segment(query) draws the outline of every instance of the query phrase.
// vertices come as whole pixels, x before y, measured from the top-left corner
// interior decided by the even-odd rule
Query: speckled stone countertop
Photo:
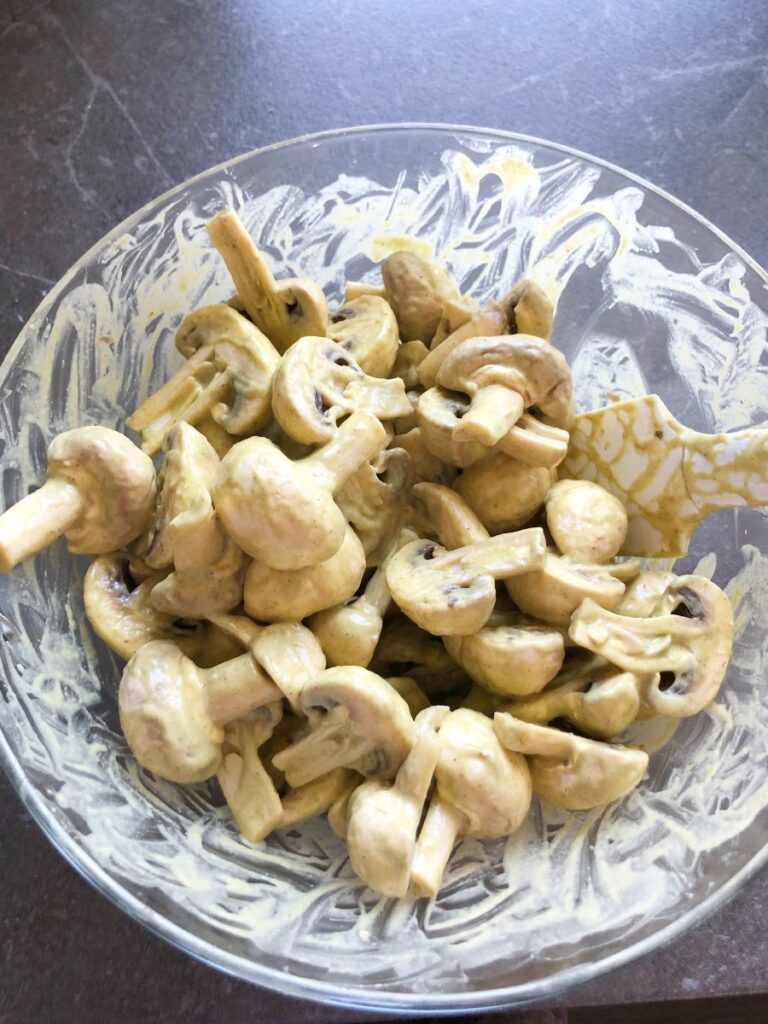
[[[250,0],[100,0],[0,0],[0,355],[45,293],[72,262],[115,223],[159,193],[202,169],[254,147],[318,129],[387,121],[441,121],[514,129],[586,150],[648,178],[700,211],[764,265],[768,262],[768,7],[764,0],[601,0],[540,0],[537,4],[497,0],[298,0],[291,5]],[[121,914],[77,876],[52,849],[4,779],[0,781],[0,1016],[1,1023],[104,1022],[332,1021],[373,1018],[284,999],[215,973],[167,946]],[[494,1018],[534,1022],[667,1020],[658,1004],[673,1008],[677,1020],[768,1020],[768,873],[753,878],[730,904],[672,946],[571,993],[551,1008]]]

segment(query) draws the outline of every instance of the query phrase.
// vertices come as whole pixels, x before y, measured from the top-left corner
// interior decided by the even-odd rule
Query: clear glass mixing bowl
[[[765,675],[768,529],[762,509],[719,513],[700,528],[682,568],[697,567],[728,589],[736,608],[737,636],[732,663],[716,706],[687,722],[652,756],[649,778],[627,800],[603,810],[573,814],[536,806],[526,826],[506,842],[465,841],[454,856],[439,900],[409,904],[378,898],[353,879],[342,844],[322,821],[278,832],[255,848],[237,836],[212,785],[178,788],[138,770],[119,731],[115,706],[120,664],[91,633],[84,620],[81,582],[87,560],[69,555],[61,544],[1,579],[0,756],[22,799],[57,848],[84,876],[126,912],[184,950],[220,969],[283,992],[340,1004],[432,1014],[515,1004],[552,994],[667,942],[723,902],[768,856],[768,706],[760,694]],[[19,337],[0,371],[4,501],[14,501],[43,479],[46,443],[59,431],[87,422],[123,427],[126,413],[169,372],[174,328],[186,310],[231,294],[225,269],[207,241],[204,223],[223,204],[235,206],[280,273],[304,271],[322,283],[332,303],[340,298],[344,279],[376,278],[375,262],[410,235],[447,260],[463,288],[483,299],[527,272],[560,296],[554,338],[573,364],[579,406],[588,409],[614,396],[657,391],[680,420],[698,429],[736,429],[768,419],[766,274],[721,233],[681,204],[631,175],[579,153],[532,139],[470,127],[386,126],[317,135],[256,151],[201,174],[138,211],[90,250],[48,295]]]

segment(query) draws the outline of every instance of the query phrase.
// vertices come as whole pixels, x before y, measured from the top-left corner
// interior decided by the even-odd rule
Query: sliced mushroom
[[[239,832],[251,843],[259,843],[282,822],[283,808],[274,784],[261,759],[259,749],[269,738],[283,714],[280,701],[264,706],[248,716],[227,726],[222,747],[223,756],[217,773],[218,780]]]
[[[327,306],[322,290],[311,280],[304,278],[291,278],[275,280],[265,260],[235,212],[224,208],[207,225],[209,236],[225,263],[248,315],[256,326],[266,334],[281,354],[299,338],[309,335],[323,336],[327,327]]]
[[[290,786],[300,786],[337,767],[350,767],[369,777],[392,779],[413,745],[414,733],[413,720],[405,700],[383,679],[366,669],[358,667],[338,667],[324,670],[303,686],[300,705],[311,721],[311,732],[274,757],[272,762],[283,772]]]
[[[342,544],[330,558],[313,565],[294,570],[275,569],[257,560],[251,562],[245,574],[244,603],[246,612],[255,619],[265,622],[296,621],[337,605],[354,595],[362,580],[366,566],[364,550],[354,531],[348,527]]]
[[[470,399],[458,392],[454,392],[438,387],[433,387],[424,392],[419,398],[416,412],[418,428],[424,443],[428,450],[444,463],[462,468],[472,464],[488,454],[488,447],[478,441],[457,439],[454,434],[455,428],[470,408]]]
[[[503,707],[505,703],[505,699],[492,694],[482,687],[473,683],[470,689],[461,701],[458,706],[481,714],[492,719],[496,711]]]
[[[0,516],[0,572],[7,572],[20,562],[42,550],[64,534],[70,552],[81,554],[104,554],[123,547],[132,541],[145,529],[154,507],[156,492],[155,470],[151,460],[128,439],[116,431],[95,426],[74,429],[58,435],[49,445],[47,479],[39,489],[23,498]]]
[[[381,563],[399,531],[406,511],[407,502],[413,481],[413,473],[410,455],[402,449],[394,447],[383,451],[352,474],[336,495],[336,503],[359,537],[366,555],[367,564],[372,567]]]
[[[462,296],[458,298],[447,300],[443,304],[440,322],[430,342],[430,349],[433,350],[439,346],[451,335],[461,327],[478,315],[481,310],[480,303],[470,296]]]
[[[367,294],[345,302],[330,318],[327,334],[350,355],[364,373],[374,377],[389,377],[399,353],[400,342],[397,322],[394,313],[385,298]]]
[[[705,577],[689,575],[672,578],[649,617],[640,617],[611,613],[586,599],[571,619],[570,635],[577,644],[593,651],[626,671],[644,675],[659,673],[659,678],[648,688],[645,699],[655,712],[673,717],[685,717],[695,714],[712,701],[718,692],[726,670],[732,647],[734,628],[732,607],[726,593]]]
[[[499,452],[494,452],[464,469],[454,482],[453,486],[479,518],[491,535],[518,529],[530,520],[541,507],[555,479],[554,470],[527,465]]]
[[[438,371],[449,354],[464,341],[470,338],[499,336],[506,333],[508,328],[507,319],[500,307],[495,304],[490,304],[463,323],[441,340],[434,339],[429,353],[419,365],[419,379],[423,388],[432,388],[436,385]]]
[[[548,341],[551,336],[554,313],[553,305],[544,290],[532,280],[524,278],[516,282],[512,286],[498,302],[505,314],[512,332],[535,336]]]
[[[237,438],[226,430],[210,416],[206,416],[194,425],[198,432],[204,436],[219,457],[222,458],[236,442]]]
[[[548,551],[541,569],[506,580],[506,587],[515,604],[525,613],[544,622],[561,625],[568,625],[572,614],[585,598],[590,598],[604,608],[613,609],[617,607],[625,591],[625,584],[606,571],[599,571],[598,567],[573,563]]]
[[[546,552],[543,530],[535,528],[515,533],[504,534],[449,551],[432,542],[420,540],[408,544],[394,555],[386,570],[386,579],[392,595],[399,607],[421,627],[437,635],[467,635],[477,632],[488,620],[496,599],[496,579],[507,579],[520,573],[529,573],[543,564]]]
[[[142,448],[151,456],[158,451],[168,430],[182,420],[193,425],[210,417],[230,434],[243,435],[264,425],[272,415],[270,405],[272,382],[280,361],[279,354],[266,336],[251,322],[225,303],[200,308],[186,316],[176,332],[175,345],[187,360],[162,387],[147,398],[127,420],[128,425],[142,435]]]
[[[222,758],[223,726],[257,708],[282,698],[282,692],[264,675],[249,652],[210,669],[200,669],[170,640],[153,640],[143,645],[127,663],[119,686],[119,708],[121,725],[129,746],[139,763],[156,774],[171,781],[185,783],[202,781],[217,773]]]
[[[387,257],[382,264],[382,276],[388,300],[395,313],[403,341],[421,340],[425,342],[433,337],[440,323],[445,303],[459,298],[458,288],[446,270],[433,261],[427,260],[409,251],[398,251]]]
[[[414,743],[391,785],[374,779],[366,781],[351,794],[347,813],[346,836],[351,864],[358,876],[374,890],[388,896],[404,897],[408,890],[418,827],[440,752],[438,729],[448,713],[448,707],[430,707],[419,713],[415,720]]]
[[[387,681],[405,700],[414,719],[422,711],[429,707],[431,703],[428,697],[411,676],[399,676],[397,677],[387,677]]]
[[[345,285],[344,300],[344,304],[349,303],[363,296],[376,296],[386,300],[386,290],[384,286],[367,282],[355,281],[347,281]]]
[[[568,430],[542,422],[535,416],[527,411],[498,443],[495,448],[515,459],[529,465],[546,467],[552,469],[559,465],[566,457],[570,436]]]
[[[332,803],[327,812],[327,819],[330,826],[334,833],[341,838],[345,838],[346,834],[349,804],[353,793],[356,788],[364,783],[364,778],[357,773],[353,773],[355,777],[356,781],[350,784],[350,787]]]
[[[675,575],[668,572],[640,571],[628,585],[624,595],[616,610],[621,615],[646,618],[652,615],[667,588],[675,579]]]
[[[279,823],[280,827],[288,827],[301,823],[326,812],[335,804],[344,799],[349,799],[362,780],[358,774],[345,768],[337,768],[297,788],[290,788],[281,796],[282,816]]]
[[[494,445],[506,435],[527,408],[535,406],[553,425],[567,429],[573,421],[573,405],[570,370],[564,356],[545,341],[529,335],[519,335],[468,339],[451,352],[438,371],[437,382],[440,387],[468,394],[472,400],[469,407],[454,428],[453,435],[457,441],[476,441],[487,446]]]
[[[496,839],[511,834],[521,825],[528,813],[532,796],[530,775],[525,759],[504,749],[497,739],[492,722],[482,714],[461,708],[454,711],[443,720],[438,736],[440,753],[435,771],[436,789],[417,841],[411,869],[411,889],[416,896],[435,896],[439,890],[447,863],[458,837],[462,835]]]
[[[358,468],[386,446],[387,435],[377,418],[368,412],[357,412],[341,425],[331,441],[307,458],[294,462],[286,458],[274,444],[263,438],[250,438],[237,444],[222,460],[214,493],[214,505],[229,535],[245,552],[275,569],[294,570],[325,561],[339,550],[347,530],[345,519],[332,497]]]
[[[324,443],[333,436],[338,421],[358,409],[365,409],[384,421],[410,414],[411,408],[402,380],[368,376],[346,350],[328,338],[304,337],[290,347],[284,356],[274,379],[272,394],[272,411],[281,428],[293,439],[304,444]]]
[[[603,805],[622,798],[639,784],[647,771],[648,755],[643,751],[597,741],[518,720],[508,713],[497,713],[494,717],[494,728],[499,741],[507,749],[527,756],[535,795],[553,804],[571,810],[583,810]]]
[[[579,562],[592,563],[605,563],[617,555],[623,544],[627,534],[628,520],[626,509],[620,500],[600,486],[588,481],[560,480],[551,487],[546,499],[546,515],[548,528],[560,552]]]
[[[421,390],[420,367],[430,351],[422,341],[416,340],[400,344],[397,353],[390,376],[402,379],[407,391]]]
[[[297,622],[273,624],[264,628],[257,627],[249,644],[250,651],[256,663],[279,688],[288,701],[295,715],[301,714],[301,693],[306,682],[324,670],[326,666],[325,656],[317,640],[309,629]]]
[[[447,487],[431,483],[419,483],[413,487],[411,495],[414,527],[421,533],[428,532],[436,537],[445,548],[451,550],[486,540],[489,534],[477,516],[459,494]]]
[[[465,671],[456,664],[448,654],[440,639],[422,630],[409,619],[399,615],[385,625],[371,664],[374,671],[383,677],[404,676],[412,677],[422,690],[430,696],[465,688],[469,685]]]
[[[191,527],[188,532],[189,541],[180,543],[183,532],[179,529],[175,541],[177,568],[153,587],[150,600],[157,610],[173,615],[197,619],[228,611],[240,604],[243,598],[245,570],[245,556],[238,546],[227,536],[217,521],[212,508],[205,508],[199,522],[205,518],[213,528],[212,534],[216,539],[207,547],[199,547],[194,544],[199,532]],[[191,516],[199,505],[189,510]],[[193,526],[189,520],[184,526]],[[206,529],[199,533],[208,534]]]
[[[450,467],[445,466],[442,461],[429,450],[424,442],[420,429],[416,427],[393,438],[390,446],[405,450],[410,456],[414,482],[426,481],[449,484],[455,475],[455,471]]]

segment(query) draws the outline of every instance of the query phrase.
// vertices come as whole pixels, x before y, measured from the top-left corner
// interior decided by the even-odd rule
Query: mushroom
[[[263,628],[256,626],[249,644],[250,652],[256,663],[279,688],[288,701],[294,713],[301,714],[301,695],[304,684],[326,668],[326,659],[318,642],[310,630],[298,622],[274,624]]]
[[[368,667],[380,637],[383,625],[383,618],[392,601],[385,579],[386,565],[396,550],[415,536],[411,531],[403,529],[390,548],[387,556],[368,582],[361,594],[353,596],[341,603],[318,612],[309,619],[308,625],[317,638],[330,665],[353,665]]]
[[[222,759],[223,726],[268,703],[282,699],[282,692],[265,676],[249,652],[210,669],[199,669],[172,641],[152,640],[141,647],[128,661],[121,679],[118,698],[121,725],[129,746],[140,764],[156,774],[173,782],[188,783],[203,781],[217,772]]]
[[[397,435],[391,442],[391,447],[405,450],[410,456],[414,482],[428,481],[449,484],[455,475],[452,469],[446,465],[426,447],[420,428],[416,427],[404,433]]]
[[[430,349],[433,350],[439,346],[451,335],[461,327],[474,318],[481,310],[480,303],[475,299],[469,296],[462,296],[458,298],[448,300],[443,303],[441,318],[437,328],[430,342]]]
[[[391,784],[375,780],[366,781],[351,793],[347,811],[346,836],[351,865],[359,877],[374,890],[387,896],[404,897],[408,890],[418,827],[440,753],[438,731],[448,712],[448,707],[429,707],[417,715],[414,725],[414,743]]]
[[[642,675],[660,674],[648,687],[644,698],[656,713],[676,717],[685,717],[695,714],[712,701],[717,694],[724,676],[732,648],[734,628],[732,607],[726,594],[706,577],[687,575],[671,579],[650,616],[640,617],[611,613],[589,600],[583,601],[571,619],[570,634],[574,642],[594,652],[624,670]]]
[[[400,343],[397,321],[391,308],[385,298],[367,294],[345,302],[330,318],[327,335],[347,352],[364,373],[373,377],[389,377],[399,353]]]
[[[240,604],[243,598],[245,559],[242,551],[224,532],[216,520],[212,508],[204,508],[205,518],[209,521],[201,530],[196,529],[204,519],[202,515],[193,528],[191,517],[185,524],[189,529],[179,529],[175,539],[176,569],[153,586],[150,601],[161,612],[189,618],[204,618],[212,614],[228,611]],[[209,547],[196,543],[198,536],[206,536],[210,526],[213,539]],[[197,505],[189,510],[190,518],[201,506]]]
[[[334,435],[337,421],[358,409],[365,409],[384,421],[410,414],[411,408],[402,380],[367,376],[347,351],[331,339],[307,336],[300,339],[285,354],[273,381],[272,398],[273,414],[284,431],[294,440],[304,444],[324,443]]]
[[[327,811],[335,804],[344,799],[348,800],[361,781],[359,774],[344,768],[337,768],[297,788],[290,788],[281,796],[282,814],[279,823],[280,827],[288,827],[301,823]]]
[[[590,563],[606,563],[619,552],[627,535],[628,519],[626,509],[620,500],[597,484],[589,481],[563,479],[553,484],[546,498],[546,516],[548,528],[559,550],[576,561]]]
[[[185,316],[176,332],[175,343],[178,350],[186,357],[186,361],[162,387],[147,398],[127,420],[127,424],[142,435],[142,449],[152,456],[158,451],[168,430],[177,423],[185,421],[193,425],[210,417],[231,435],[243,435],[264,425],[272,415],[270,404],[272,381],[280,361],[279,355],[270,341],[256,326],[228,305],[223,303],[203,307]]]
[[[497,712],[493,724],[498,739],[505,748],[525,755],[528,761],[534,794],[555,805],[571,810],[585,810],[618,800],[634,789],[645,775],[649,757],[644,751],[605,743],[518,720],[512,714]]]
[[[541,507],[555,479],[554,471],[548,468],[528,465],[499,452],[494,452],[465,468],[453,483],[453,488],[463,497],[467,504],[476,514],[490,534],[506,532],[517,529],[529,521]]]
[[[252,561],[246,572],[243,601],[247,614],[262,622],[296,621],[337,605],[354,595],[360,584],[366,568],[365,552],[355,532],[348,526],[340,548],[330,558],[313,565],[294,570],[275,569],[257,560]]]
[[[488,620],[496,599],[495,581],[531,571],[543,565],[546,552],[545,538],[542,529],[534,529],[504,534],[449,551],[430,541],[417,540],[405,546],[395,554],[387,567],[386,578],[391,594],[400,608],[421,627],[437,635],[467,635],[477,632]]]
[[[353,793],[356,788],[364,783],[364,778],[357,773],[353,773],[355,777],[355,781],[351,783],[349,788],[336,799],[327,810],[327,819],[330,826],[334,833],[341,838],[345,838],[346,834],[349,804]]]
[[[424,482],[414,486],[411,495],[414,527],[421,533],[428,532],[436,537],[445,548],[454,549],[486,540],[489,535],[483,524],[461,496],[450,488],[437,484]]]
[[[215,508],[229,535],[248,554],[275,569],[295,570],[327,560],[338,551],[345,537],[348,523],[331,497],[357,469],[386,446],[387,435],[377,418],[367,411],[355,413],[339,427],[332,440],[310,456],[294,462],[286,458],[274,444],[264,438],[250,438],[237,444],[222,460],[214,492]]]
[[[472,338],[464,341],[449,354],[438,371],[437,384],[444,388],[468,394],[472,400],[469,407],[454,428],[453,435],[456,441],[476,441],[487,446],[495,445],[519,419],[525,410],[534,406],[555,426],[567,429],[574,419],[570,370],[563,354],[541,339],[528,335],[509,336]]]
[[[525,696],[540,691],[556,676],[562,665],[565,654],[564,641],[560,631],[529,619],[512,609],[496,606],[486,624],[474,634],[463,636],[444,636],[443,641],[451,657],[462,666],[473,681],[492,693],[507,697]]]
[[[460,689],[468,685],[467,675],[448,654],[440,639],[420,629],[415,623],[403,616],[398,616],[385,625],[371,663],[372,670],[383,677],[406,676],[413,678],[422,690],[429,695]]]
[[[436,385],[438,371],[449,354],[464,341],[470,338],[499,336],[506,333],[508,327],[506,315],[497,304],[490,304],[457,327],[442,340],[437,341],[439,334],[434,338],[429,352],[420,364],[417,375],[423,388],[432,388]]]
[[[225,263],[248,315],[256,326],[266,334],[281,354],[299,338],[310,335],[323,336],[327,327],[327,305],[321,288],[307,278],[289,278],[276,281],[263,256],[234,210],[222,209],[207,225],[209,236]]]
[[[363,296],[376,296],[386,300],[386,290],[384,286],[362,281],[347,281],[345,285],[344,298],[344,303],[347,304]]]
[[[492,718],[496,711],[505,705],[505,699],[492,694],[482,687],[474,683],[473,684],[458,706],[481,714],[487,717]]]
[[[210,416],[206,416],[195,424],[197,431],[205,437],[220,459],[227,453],[236,442],[237,438],[228,432]]]
[[[155,471],[151,460],[128,439],[114,430],[88,425],[61,433],[49,444],[47,480],[39,489],[23,498],[0,516],[0,572],[7,572],[20,562],[42,550],[64,534],[69,551],[79,554],[105,554],[120,548],[131,542],[144,530],[153,511],[156,493]]]
[[[388,300],[395,313],[403,341],[431,339],[439,326],[445,303],[459,298],[458,288],[447,271],[432,260],[427,260],[409,251],[397,251],[386,258],[381,265],[382,277]]]
[[[428,697],[411,676],[401,676],[397,677],[391,676],[386,680],[405,700],[414,719],[420,712],[429,707],[431,703]]]
[[[436,788],[418,838],[412,863],[411,888],[415,896],[435,896],[439,890],[447,863],[458,836],[469,836],[493,839],[512,834],[527,817],[532,797],[530,773],[524,757],[505,750],[499,742],[490,718],[462,707],[443,719],[438,736],[440,752],[435,772]]]
[[[532,280],[525,278],[515,282],[499,301],[499,305],[504,312],[512,332],[534,336],[547,340],[551,337],[554,310],[551,302],[544,290]]]
[[[277,701],[252,712],[248,717],[232,723],[225,730],[222,748],[222,759],[217,772],[217,777],[238,831],[251,843],[259,843],[276,827],[282,823],[283,807],[275,786],[260,757],[259,748],[269,739],[282,716],[281,702]]]
[[[379,453],[373,460],[363,463],[336,494],[336,503],[346,519],[354,529],[362,543],[368,566],[380,565],[397,534],[406,511],[407,501],[413,481],[413,474],[410,455],[402,449],[395,447]]]
[[[616,609],[619,614],[636,617],[646,618],[652,615],[660,599],[665,592],[669,584],[674,581],[675,575],[669,572],[647,571],[640,571],[626,588],[625,593]]]
[[[399,345],[394,363],[389,376],[402,378],[407,391],[421,390],[420,367],[430,351],[421,340],[413,340]]]
[[[560,464],[566,456],[569,443],[569,434],[567,430],[542,422],[530,412],[526,412],[497,444],[496,449],[526,464],[545,467],[552,469]]]
[[[566,559],[548,551],[542,567],[535,571],[508,579],[506,583],[507,590],[515,603],[523,612],[547,623],[567,626],[572,614],[585,598],[590,598],[604,608],[613,609],[617,607],[625,591],[625,584],[610,573],[592,565],[571,563]]]
[[[303,686],[300,704],[312,727],[310,733],[273,757],[274,765],[284,772],[290,786],[300,786],[338,767],[350,767],[369,777],[390,779],[394,777],[412,745],[414,736],[413,720],[406,702],[388,682],[366,669],[348,666],[325,669]]]

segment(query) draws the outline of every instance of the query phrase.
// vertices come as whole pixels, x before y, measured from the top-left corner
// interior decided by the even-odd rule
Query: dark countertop
[[[768,7],[763,0],[587,1],[541,0],[535,5],[514,0],[297,0],[292,6],[255,0],[101,0],[0,0],[0,353],[4,353],[48,287],[111,226],[155,195],[212,164],[255,147],[314,130],[382,121],[444,121],[512,129],[564,143],[608,159],[657,183],[707,216],[765,266],[768,262]],[[114,1022],[327,1021],[364,1018],[279,998],[213,972],[167,946],[122,915],[82,881],[49,846],[5,780],[0,781],[0,1023]],[[768,874],[762,872],[726,907],[667,949],[570,993],[558,1007],[519,1018],[540,1024],[669,1019],[656,1003],[669,1002],[677,1020],[765,1020],[768,1014]],[[622,1010],[577,1009],[624,1005]]]

